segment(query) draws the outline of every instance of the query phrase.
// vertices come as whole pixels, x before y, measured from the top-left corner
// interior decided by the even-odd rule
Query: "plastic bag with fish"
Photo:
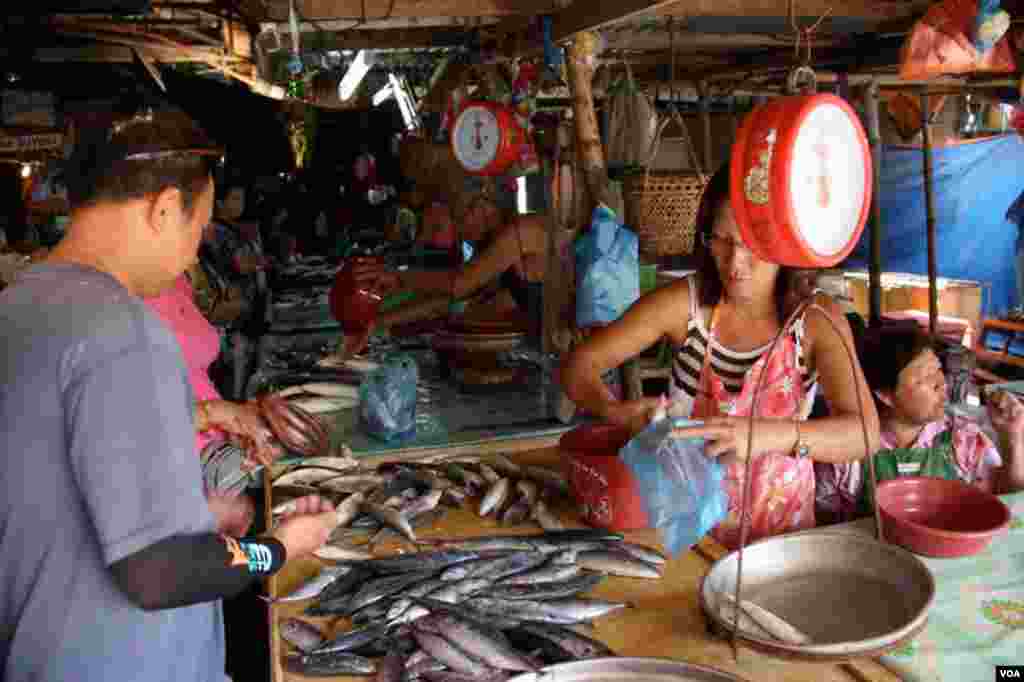
[[[699,423],[669,417],[664,399],[647,428],[632,439],[620,450],[619,457],[628,466],[637,482],[651,524],[659,530],[666,549],[674,556],[692,546],[727,516],[728,500],[723,485],[725,470],[717,460],[704,455],[704,439],[694,438],[685,439],[673,437],[672,430]]]
[[[636,234],[622,224],[614,212],[603,204],[594,209],[590,229],[576,241],[575,250],[577,270],[576,321],[578,327],[603,326],[617,320],[639,297],[639,243]]]
[[[414,359],[409,355],[401,354],[388,359],[376,369],[367,374],[360,386],[360,403],[359,408],[360,422],[368,435],[387,442],[412,438],[415,432],[418,368]]]

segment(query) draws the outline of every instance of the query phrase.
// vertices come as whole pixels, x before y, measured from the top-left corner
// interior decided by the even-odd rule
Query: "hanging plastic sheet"
[[[1024,189],[1024,142],[1016,135],[1006,135],[935,149],[933,157],[933,184],[935,201],[937,270],[940,277],[974,280],[991,285],[990,297],[983,314],[990,317],[1003,315],[1011,307],[1020,303],[1016,290],[1014,256],[1019,227],[1006,218],[1007,211]],[[927,275],[927,224],[922,168],[922,150],[918,148],[883,146],[879,197],[882,219],[882,271]],[[870,230],[865,230],[858,247],[843,266],[867,268]]]

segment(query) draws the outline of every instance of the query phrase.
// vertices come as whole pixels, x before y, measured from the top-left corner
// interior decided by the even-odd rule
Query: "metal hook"
[[[817,91],[817,82],[816,75],[813,69],[808,66],[799,66],[791,71],[787,76],[786,87],[788,92],[792,94],[812,93]]]

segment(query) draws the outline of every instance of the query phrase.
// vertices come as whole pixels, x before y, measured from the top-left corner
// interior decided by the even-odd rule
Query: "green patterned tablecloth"
[[[1010,507],[1013,518],[1009,532],[996,540],[984,551],[974,556],[955,559],[921,558],[933,573],[936,581],[936,595],[924,631],[910,644],[884,657],[886,663],[903,671],[905,682],[990,682],[995,679],[995,665],[1024,665],[1024,491],[1000,497]],[[872,532],[874,522],[869,519],[848,524],[860,530]]]

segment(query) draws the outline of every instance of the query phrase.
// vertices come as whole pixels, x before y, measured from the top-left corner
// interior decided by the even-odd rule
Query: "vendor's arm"
[[[504,272],[520,260],[519,244],[514,230],[507,227],[500,230],[496,237],[485,250],[468,263],[454,270],[412,270],[399,273],[401,288],[421,292],[431,292],[454,294],[454,298],[459,299],[469,296],[500,276]]]
[[[435,295],[409,302],[379,315],[376,321],[376,327],[384,329],[443,316],[447,314],[452,299],[446,295]]]
[[[115,583],[133,603],[144,609],[171,608],[236,594],[257,578],[279,567],[286,556],[302,556],[324,542],[333,526],[333,514],[300,516],[286,532],[275,532],[275,540],[255,540],[247,549],[217,534],[202,490],[201,475],[190,416],[189,393],[174,338],[165,330],[155,331],[156,322],[139,321],[118,325],[120,336],[138,336],[123,347],[105,352],[87,367],[75,369],[64,395],[70,466],[83,504],[95,529],[104,561]],[[115,339],[108,337],[99,345],[111,345]]]
[[[618,401],[602,380],[602,375],[652,346],[665,336],[677,339],[684,337],[688,319],[690,289],[688,282],[684,280],[656,290],[642,297],[618,320],[606,327],[594,330],[591,336],[564,359],[561,370],[562,381],[569,398],[577,405],[602,418],[637,431],[646,425],[658,399],[645,399],[630,401]]]
[[[818,310],[809,310],[805,317],[804,352],[809,355],[810,365],[817,370],[820,389],[828,402],[830,416],[802,422],[798,425],[791,419],[759,419],[754,422],[754,436],[750,450],[753,456],[768,452],[793,452],[799,439],[809,447],[809,457],[817,461],[835,463],[860,459],[879,448],[879,422],[874,403],[857,359],[851,332],[844,314],[830,299],[819,297],[817,303],[827,310],[834,321],[835,327]],[[735,455],[742,458],[746,456],[749,433],[749,419],[744,417],[717,417],[704,420],[703,426],[677,430],[680,437],[702,437],[711,441],[705,450],[710,456]],[[868,447],[865,451],[865,429]]]

